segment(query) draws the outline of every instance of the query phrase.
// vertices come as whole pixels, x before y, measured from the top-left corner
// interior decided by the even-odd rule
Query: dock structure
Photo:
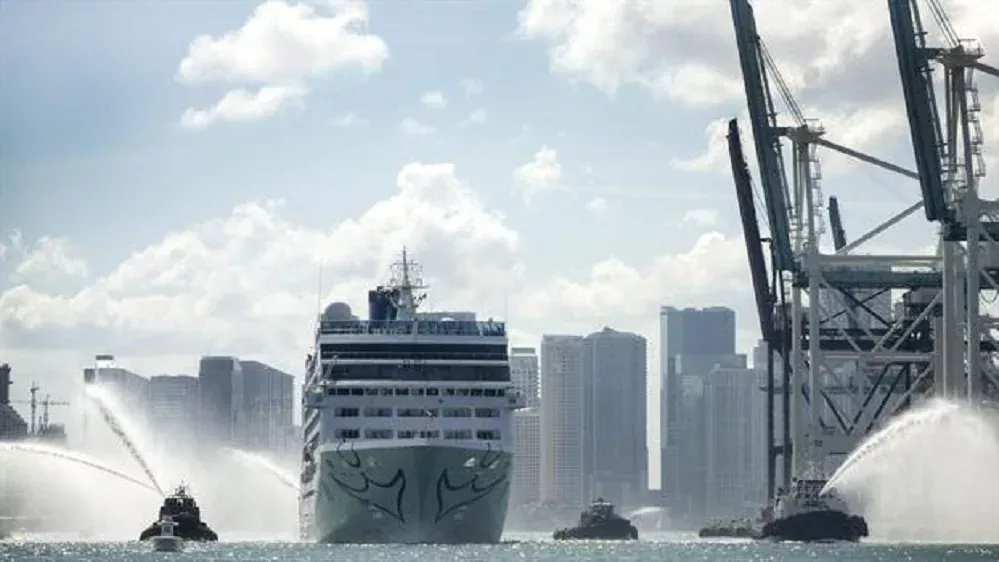
[[[999,202],[982,200],[978,190],[986,173],[976,73],[999,79],[999,70],[983,61],[984,53],[975,42],[958,38],[938,0],[887,0],[886,19],[890,21],[916,167],[913,171],[829,140],[821,123],[806,118],[758,32],[750,0],[729,0],[759,174],[758,188],[751,179],[737,120],[729,122],[729,150],[762,333],[768,349],[768,495],[775,494],[778,458],[782,463],[783,486],[808,467],[831,470],[830,460],[847,455],[866,435],[894,415],[931,396],[973,401],[999,400],[999,312],[988,307],[999,295]],[[820,149],[833,150],[919,183],[922,197],[852,241],[847,240],[838,199],[829,197],[828,209],[833,250],[820,248],[826,229],[826,206],[819,160]],[[937,237],[937,251],[931,255],[862,255],[866,243],[921,210]],[[918,5],[926,4],[946,44],[928,46]],[[755,201],[760,201],[768,235],[762,236]],[[943,88],[936,88],[930,72],[938,67]],[[778,92],[785,111],[779,112],[770,88]],[[784,143],[790,144],[790,164],[785,164]],[[775,427],[780,402],[782,428]]]

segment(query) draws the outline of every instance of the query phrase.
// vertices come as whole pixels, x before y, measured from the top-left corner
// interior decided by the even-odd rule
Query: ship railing
[[[431,352],[409,351],[403,353],[387,351],[386,352],[368,351],[355,352],[339,351],[322,352],[322,360],[328,360],[379,359],[409,361],[444,360],[474,360],[507,361],[509,356],[504,352],[491,353],[457,352],[441,352],[435,351]]]
[[[319,334],[348,335],[420,335],[502,337],[506,336],[505,323],[493,321],[429,321],[425,320],[411,321],[378,321],[364,320],[350,321],[340,320],[336,321],[324,320],[320,322]]]

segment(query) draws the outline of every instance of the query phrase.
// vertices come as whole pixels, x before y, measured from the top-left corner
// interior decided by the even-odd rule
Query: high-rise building
[[[188,375],[159,375],[150,378],[150,402],[149,417],[152,431],[158,440],[172,448],[184,447],[195,441],[198,436],[200,413],[201,409],[199,379]]]
[[[605,328],[587,336],[582,341],[582,370],[584,393],[584,411],[583,432],[584,436],[583,467],[585,481],[584,502],[603,497],[624,505],[639,505],[647,494],[648,454],[646,443],[646,386],[647,382],[646,339],[639,335]]]
[[[692,521],[702,519],[706,508],[703,433],[703,379],[716,365],[740,367],[739,359],[735,355],[735,312],[725,307],[692,308],[680,309],[664,306],[660,310],[661,407],[660,412],[662,489],[676,519],[685,517]],[[746,365],[743,356],[741,366]]]
[[[286,442],[288,429],[294,426],[293,412],[294,402],[294,376],[257,361],[241,361],[243,381],[243,407],[246,426],[246,437],[244,445],[250,449],[277,453],[283,452],[287,446]]]
[[[537,408],[524,408],[514,412],[515,420],[515,427],[516,449],[511,492],[511,506],[516,507],[539,502],[541,498],[541,416]]]
[[[14,440],[26,437],[28,432],[28,424],[23,418],[10,404],[10,387],[13,383],[11,377],[11,369],[8,364],[4,363],[0,365],[0,441]]]
[[[512,381],[524,399],[526,407],[537,407],[539,403],[540,390],[539,381],[539,362],[535,347],[512,347],[509,358]]]
[[[243,444],[245,435],[243,375],[240,362],[237,358],[228,356],[210,356],[201,358],[199,365],[199,383],[201,403],[201,433],[204,438],[202,442],[209,447],[222,446],[239,446]]]
[[[577,506],[584,500],[583,454],[584,386],[582,367],[582,337],[571,335],[544,335],[541,341],[541,495],[544,500],[566,505]]]
[[[94,384],[105,390],[131,420],[141,424],[149,422],[148,416],[150,393],[150,383],[149,379],[116,365],[113,355],[98,355],[95,361],[95,366],[83,369],[84,381],[87,385]]]
[[[705,423],[704,428],[706,501],[705,512],[714,518],[726,518],[730,519],[754,516],[763,504],[759,493],[763,475],[755,464],[755,456],[760,447],[754,416],[758,416],[754,402],[758,402],[757,374],[752,370],[741,367],[716,367],[704,377],[704,407]]]

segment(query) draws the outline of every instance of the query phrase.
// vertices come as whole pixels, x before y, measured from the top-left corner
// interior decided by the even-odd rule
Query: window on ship
[[[475,408],[475,417],[486,418],[490,418],[499,417],[499,410],[492,408]]]
[[[480,440],[500,440],[500,435],[499,431],[495,430],[476,430],[476,438]]]
[[[365,429],[365,438],[372,439],[391,439],[393,434],[392,430],[388,429]]]
[[[443,417],[459,418],[471,417],[471,408],[455,407],[453,408],[444,408],[442,411]]]
[[[399,408],[396,414],[400,417],[436,417],[438,414],[438,410],[433,408]]]
[[[397,430],[397,437],[400,439],[410,439],[416,436],[416,430]]]
[[[340,417],[359,417],[359,409],[354,407],[340,407],[335,409],[335,416]]]
[[[360,437],[360,429],[341,428],[335,429],[335,437],[341,439],[356,439]]]
[[[472,439],[472,434],[471,430],[465,429],[459,429],[455,430],[444,430],[444,438],[447,439],[457,440],[466,439]]]
[[[366,407],[364,410],[364,416],[369,417],[391,417],[393,412],[392,408],[382,407]]]

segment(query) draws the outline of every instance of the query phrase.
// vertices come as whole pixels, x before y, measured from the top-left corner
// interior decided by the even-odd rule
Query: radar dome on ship
[[[349,321],[354,318],[350,307],[347,303],[341,302],[335,302],[328,305],[323,312],[323,318],[328,321]]]

